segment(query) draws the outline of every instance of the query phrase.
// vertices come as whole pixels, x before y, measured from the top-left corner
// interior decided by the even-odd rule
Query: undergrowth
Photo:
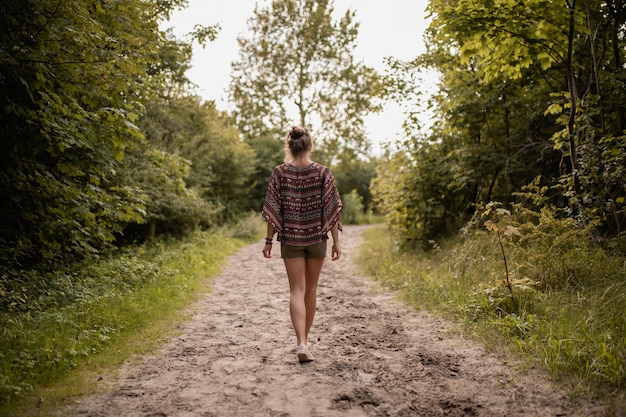
[[[198,232],[182,240],[165,239],[138,247],[133,247],[106,259],[90,259],[68,270],[47,273],[40,279],[49,280],[39,290],[24,288],[24,293],[37,298],[36,302],[6,309],[0,315],[3,330],[0,336],[0,415],[16,415],[16,409],[31,408],[33,394],[42,399],[56,389],[63,391],[58,398],[51,398],[51,402],[63,401],[63,397],[84,393],[95,379],[92,374],[105,372],[106,368],[115,367],[135,353],[149,349],[171,332],[175,323],[183,319],[182,311],[200,292],[208,290],[207,277],[216,275],[226,258],[244,243],[260,236],[261,222],[257,216],[250,216],[238,224],[218,230]]]
[[[513,214],[491,207],[478,215],[459,236],[444,242],[431,242],[432,248],[427,251],[395,251],[389,234],[381,231],[379,226],[368,230],[359,260],[368,272],[385,286],[397,290],[402,298],[416,309],[433,311],[461,322],[489,347],[496,350],[505,346],[546,369],[556,378],[565,378],[573,391],[583,390],[591,394],[606,395],[623,405],[626,389],[626,262],[623,255],[601,247],[591,239],[588,231],[547,208],[535,213],[517,207]],[[506,227],[514,228],[514,233],[503,233]]]

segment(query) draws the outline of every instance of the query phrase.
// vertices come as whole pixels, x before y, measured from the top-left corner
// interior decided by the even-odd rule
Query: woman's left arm
[[[339,240],[339,222],[336,222],[331,228],[331,235],[333,240],[332,253],[332,260],[334,261],[339,259],[341,255],[341,248]]]

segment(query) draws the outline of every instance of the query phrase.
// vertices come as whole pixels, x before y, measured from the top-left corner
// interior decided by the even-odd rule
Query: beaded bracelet
[[[268,245],[272,245],[273,243],[273,239],[269,238],[267,238],[266,237],[265,242]]]

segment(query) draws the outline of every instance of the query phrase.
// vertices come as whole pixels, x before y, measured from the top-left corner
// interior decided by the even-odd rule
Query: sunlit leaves
[[[469,65],[478,60],[482,67],[482,75],[487,82],[494,79],[520,79],[526,70],[538,62],[543,71],[565,60],[567,49],[567,30],[570,11],[564,2],[555,2],[547,0],[514,1],[508,0],[495,0],[488,2],[478,2],[470,0],[460,0],[456,2],[448,2],[436,0],[430,2],[429,9],[434,15],[434,25],[443,29],[439,38],[444,42],[443,36],[453,35],[463,64]],[[584,17],[580,11],[576,11],[576,19],[581,32],[585,32]]]

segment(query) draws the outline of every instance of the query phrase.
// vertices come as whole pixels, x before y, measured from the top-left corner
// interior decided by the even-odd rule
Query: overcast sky
[[[170,21],[165,23],[163,27],[173,27],[175,34],[180,37],[191,31],[196,24],[209,25],[218,23],[221,27],[217,40],[207,44],[205,48],[195,45],[192,67],[188,73],[189,78],[198,86],[198,92],[205,100],[214,100],[219,108],[227,109],[227,96],[226,92],[230,79],[230,63],[238,58],[237,36],[246,30],[248,19],[252,16],[255,3],[266,4],[269,0],[189,0],[189,6],[185,9],[174,13]],[[424,52],[422,34],[428,24],[425,13],[426,0],[334,0],[335,13],[342,13],[349,8],[356,10],[356,19],[360,24],[357,47],[354,54],[367,65],[381,72],[385,71],[384,58],[389,56],[409,60]],[[380,149],[380,143],[394,138],[401,130],[402,115],[397,106],[387,105],[382,114],[370,116],[367,120],[367,129],[376,151]]]

